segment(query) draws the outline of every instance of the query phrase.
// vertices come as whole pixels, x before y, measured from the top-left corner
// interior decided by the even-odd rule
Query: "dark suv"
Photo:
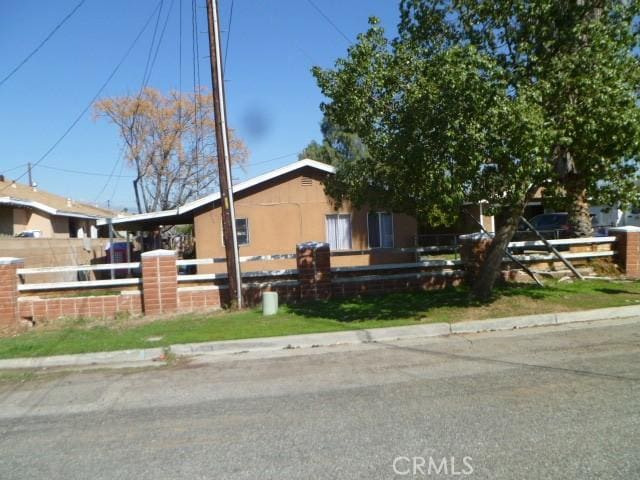
[[[572,230],[568,221],[568,213],[563,212],[559,213],[547,213],[538,215],[532,218],[529,222],[544,238],[551,239],[568,238],[572,236]],[[514,240],[518,241],[527,240],[537,240],[538,236],[523,223],[520,223],[518,230],[514,236]]]

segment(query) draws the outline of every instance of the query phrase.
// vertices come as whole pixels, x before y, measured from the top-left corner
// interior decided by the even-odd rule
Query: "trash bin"
[[[278,310],[278,296],[277,292],[263,292],[262,296],[263,314],[264,316],[275,315]]]

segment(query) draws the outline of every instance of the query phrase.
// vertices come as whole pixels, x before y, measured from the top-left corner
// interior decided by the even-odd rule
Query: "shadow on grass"
[[[617,288],[596,288],[595,290],[602,293],[609,294],[624,294],[639,295],[639,293],[628,290]]]
[[[496,286],[492,299],[487,302],[481,302],[472,298],[469,287],[461,287],[413,293],[398,293],[323,301],[307,302],[289,305],[289,310],[294,314],[314,318],[326,318],[345,323],[373,320],[414,319],[418,320],[428,314],[430,310],[441,308],[463,308],[489,306],[501,298],[511,298],[515,301],[520,297],[541,301],[567,297],[578,293],[579,287],[571,284],[566,285],[555,284],[550,287],[541,288],[535,285],[510,283]],[[595,290],[605,293],[631,293],[621,289],[610,289],[603,287]]]
[[[449,307],[460,308],[479,306],[490,304],[506,292],[502,289],[497,289],[493,299],[489,302],[483,303],[473,299],[468,288],[464,287],[452,288],[413,293],[395,293],[358,297],[346,299],[306,302],[289,305],[289,309],[292,313],[307,317],[326,318],[345,323],[370,320],[388,320],[414,318],[418,320],[432,309]],[[521,290],[509,287],[509,294],[519,294],[532,295],[536,293],[534,288]]]

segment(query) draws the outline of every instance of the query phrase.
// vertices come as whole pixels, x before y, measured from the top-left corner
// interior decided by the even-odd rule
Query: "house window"
[[[247,245],[249,242],[249,237],[248,218],[237,218],[235,222],[236,224],[236,229],[237,241],[238,245]]]
[[[368,215],[368,239],[370,248],[392,248],[394,245],[393,222],[393,218],[391,213],[381,212],[370,212]]]
[[[352,248],[351,229],[351,219],[349,214],[335,214],[326,216],[326,230],[327,240],[330,245],[331,250],[348,250]]]
[[[245,245],[249,244],[249,235],[248,218],[236,218],[236,233],[238,246]],[[222,245],[225,245],[224,232],[221,224]]]

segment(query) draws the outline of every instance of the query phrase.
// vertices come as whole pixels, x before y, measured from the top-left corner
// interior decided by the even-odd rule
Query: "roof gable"
[[[303,159],[286,165],[279,168],[239,183],[233,186],[233,192],[236,194],[264,184],[268,184],[272,180],[306,168],[312,168],[318,171],[330,174],[335,174],[335,167],[324,163],[309,159]],[[146,220],[157,219],[179,216],[191,213],[197,209],[213,203],[221,198],[220,192],[216,192],[201,198],[185,204],[174,209],[157,212],[153,212],[133,215],[121,218],[115,218],[112,220],[114,224]],[[102,225],[107,223],[105,220],[100,220],[97,224]]]

